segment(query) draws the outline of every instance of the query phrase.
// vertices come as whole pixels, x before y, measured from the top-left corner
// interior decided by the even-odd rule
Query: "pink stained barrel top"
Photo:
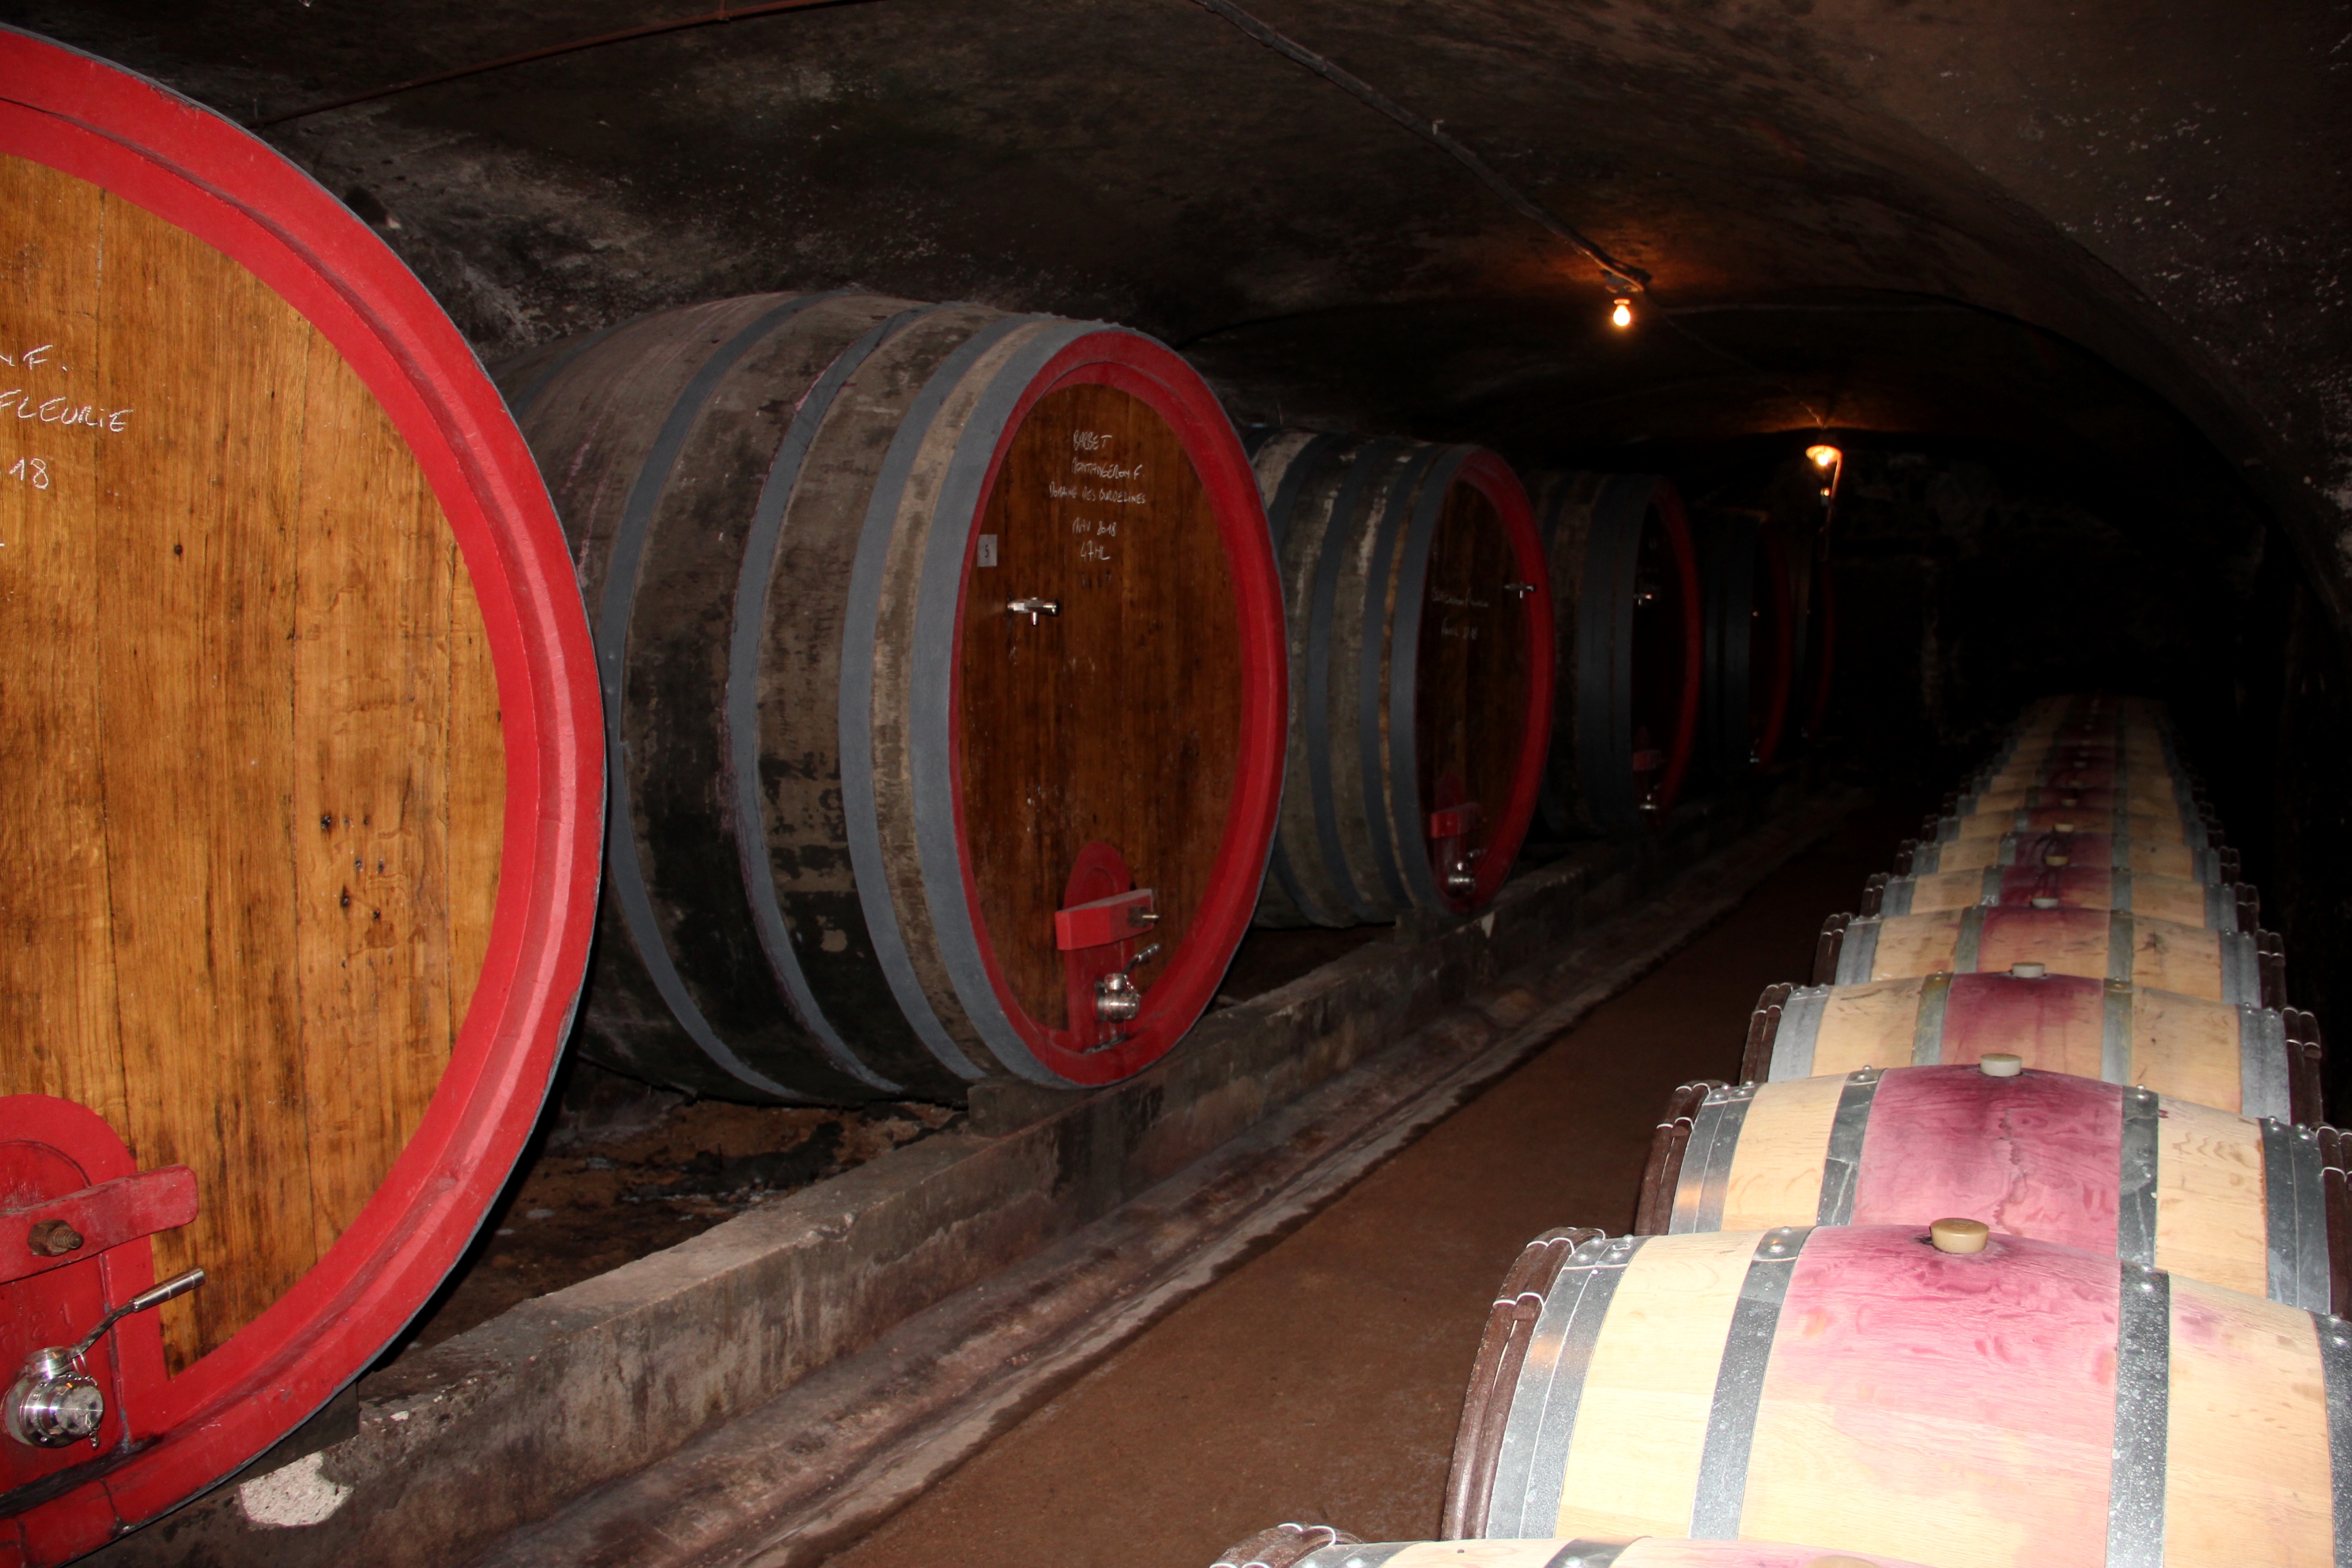
[[[2027,1486],[2024,1471],[1982,1471],[1975,1497],[1953,1500],[1959,1517],[1995,1508],[2049,1565],[2104,1563],[2114,1433],[2120,1276],[2116,1260],[2035,1240],[1996,1235],[1978,1255],[1944,1255],[1927,1242],[1924,1224],[1815,1229],[1795,1263],[1762,1391],[1763,1405],[1834,1412],[1842,1460],[1816,1482],[1869,1487],[1875,1478],[1846,1469],[1865,1456],[1884,1455],[1888,1486],[1897,1493],[1911,1489],[1909,1465],[1925,1430],[2010,1435],[1985,1441],[1982,1452],[2006,1454],[2048,1484]],[[1776,1481],[1750,1471],[1749,1490]]]
[[[2096,1252],[2114,1253],[2117,1237],[2117,1184],[2122,1145],[2122,1088],[2065,1074],[2032,1071],[2004,1079],[1989,1077],[1976,1067],[1942,1065],[1889,1069],[1875,1091],[1859,1166],[1851,1224],[1924,1225],[1938,1217],[1974,1217],[1998,1231]]]
[[[2105,982],[2095,978],[2054,974],[2031,981],[1999,973],[1954,975],[1946,1000],[1940,1055],[1943,1064],[1974,1067],[1985,1052],[2013,1050],[2017,1040],[2060,1037],[2071,1026],[2097,1028],[2104,1005]]]

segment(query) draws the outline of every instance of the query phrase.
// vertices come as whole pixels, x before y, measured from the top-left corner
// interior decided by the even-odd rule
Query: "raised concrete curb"
[[[663,1460],[709,1428],[747,1415],[940,1303],[1040,1256],[1117,1207],[1185,1171],[1505,975],[1529,964],[1778,816],[1821,813],[1791,780],[1686,807],[1645,838],[1593,844],[1513,883],[1486,917],[1370,944],[1272,993],[1212,1016],[1167,1059],[1126,1083],[1082,1096],[988,1084],[975,1089],[971,1130],[919,1142],[720,1225],[689,1241],[537,1300],[361,1382],[310,1434],[268,1458],[346,1492],[315,1524],[271,1525],[283,1512],[245,1507],[240,1484],[226,1488],[89,1560],[110,1567],[219,1564],[446,1566],[590,1491]],[[1316,1141],[1311,1115],[1296,1134]]]

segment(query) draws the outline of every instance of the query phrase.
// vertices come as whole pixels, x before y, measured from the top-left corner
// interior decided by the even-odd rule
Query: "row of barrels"
[[[2315,1030],[2286,1005],[2273,942],[2159,710],[2138,700],[2092,697],[2040,702],[1867,893],[1876,910],[1831,921],[1813,986],[1769,989],[1749,1030],[1744,1082],[1684,1085],[1659,1125],[1631,1235],[1557,1229],[1530,1243],[1499,1289],[1465,1404],[1446,1496],[1443,1542],[1364,1544],[1324,1524],[1268,1530],[1222,1559],[1259,1568],[1455,1563],[1804,1568],[2020,1568],[2042,1563],[2343,1563],[2352,1547],[2352,1235],[2344,1134],[2317,1123]]]
[[[0,1362],[21,1369],[0,1421],[0,1560],[58,1563],[180,1504],[264,1452],[383,1350],[457,1264],[529,1136],[577,1013],[583,1053],[646,1079],[755,1101],[956,1099],[990,1074],[1080,1087],[1128,1076],[1166,1051],[1202,1012],[1251,921],[1354,923],[1419,909],[1469,914],[1496,894],[1539,811],[1552,832],[1632,826],[1670,803],[1702,734],[1733,768],[1788,725],[1785,674],[1807,613],[1777,585],[1806,581],[1752,525],[1691,521],[1658,478],[1516,474],[1479,447],[1264,430],[1244,443],[1198,375],[1159,342],[1105,324],[856,293],[755,296],[651,313],[485,373],[453,325],[378,237],[294,166],[201,106],[86,55],[0,28],[0,226],[19,238],[0,374],[13,450],[0,455],[0,640],[18,651],[4,712],[0,992],[10,1039],[0,1112]]]

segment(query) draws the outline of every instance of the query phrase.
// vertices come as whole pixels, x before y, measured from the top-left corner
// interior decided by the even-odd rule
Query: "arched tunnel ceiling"
[[[2352,4],[2095,0],[2063,7],[1976,0],[1250,1],[1252,12],[1471,145],[1504,178],[1654,279],[1633,331],[1615,333],[1594,265],[1501,200],[1451,157],[1188,0],[851,0],[565,55],[270,125],[265,133],[377,224],[491,359],[644,309],[731,292],[855,287],[1121,320],[1177,342],[1224,389],[1240,415],[1489,440],[1524,461],[1810,426],[1929,431],[2084,451],[2220,507],[2244,483],[2285,521],[2340,612],[2352,510],[2352,343],[2344,282],[2352,229]],[[175,4],[140,0],[5,0],[7,19],[126,63],[241,119],[262,120],[388,83],[704,8],[695,0]]]

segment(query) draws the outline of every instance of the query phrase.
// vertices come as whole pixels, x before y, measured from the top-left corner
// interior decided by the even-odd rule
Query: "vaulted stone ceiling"
[[[853,287],[1120,320],[1177,342],[1228,393],[1237,414],[1490,440],[1521,460],[1581,459],[1810,428],[1932,432],[2072,454],[2138,484],[2191,556],[2242,552],[2249,517],[2272,511],[2341,619],[2352,511],[2352,331],[2344,285],[2352,232],[2352,5],[2105,0],[2040,6],[1985,0],[1248,0],[1252,13],[1474,149],[1505,181],[1653,279],[1632,331],[1611,329],[1600,271],[1441,150],[1190,0],[849,0],[566,54],[268,125],[263,132],[373,220],[492,359],[654,306],[739,291]],[[257,6],[124,0],[4,0],[0,16],[129,64],[240,119],[264,121],[374,87],[701,9],[697,1],[268,0]]]

